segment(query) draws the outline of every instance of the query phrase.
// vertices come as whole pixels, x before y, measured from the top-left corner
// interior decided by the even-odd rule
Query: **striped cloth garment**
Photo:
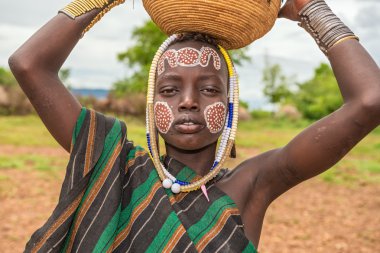
[[[113,117],[108,117],[89,109],[82,108],[73,133],[70,157],[58,204],[48,221],[34,233],[26,246],[25,252],[256,252],[255,247],[245,236],[242,221],[238,210],[231,198],[211,183],[207,185],[210,201],[209,203],[200,191],[173,195],[170,190],[164,189],[148,153],[141,147],[127,140],[125,123]],[[196,181],[198,177],[192,169],[169,157],[163,157],[164,163],[178,179],[186,181]]]

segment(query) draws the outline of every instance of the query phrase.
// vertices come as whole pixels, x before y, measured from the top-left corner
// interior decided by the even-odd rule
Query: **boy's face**
[[[174,44],[164,53],[159,62],[156,81],[155,104],[154,104],[156,128],[167,144],[183,150],[195,150],[203,148],[216,142],[223,130],[228,106],[227,98],[228,76],[227,66],[222,55],[214,47],[201,42],[189,41]]]

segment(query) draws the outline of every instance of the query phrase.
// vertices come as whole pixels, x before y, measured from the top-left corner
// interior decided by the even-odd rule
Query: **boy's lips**
[[[196,133],[200,131],[204,128],[204,125],[195,124],[191,124],[186,123],[182,124],[177,124],[173,127],[179,132],[185,134],[192,134]]]
[[[175,122],[174,127],[178,132],[185,134],[193,134],[198,132],[202,130],[205,126],[205,125],[200,122],[199,121],[188,116],[181,118]]]

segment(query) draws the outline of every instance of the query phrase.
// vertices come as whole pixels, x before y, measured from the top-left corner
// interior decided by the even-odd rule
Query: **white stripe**
[[[169,241],[168,244],[166,244],[164,248],[167,248],[165,249],[172,247],[174,249],[179,242],[182,238],[185,233],[182,233],[182,234],[176,241],[172,239],[172,240]],[[180,225],[174,232],[176,232],[170,237],[175,238],[183,231],[179,230],[180,229],[178,228],[183,227],[182,223],[180,223]],[[186,233],[186,230],[185,231]]]
[[[77,253],[79,250],[81,245],[89,230],[93,224],[100,212],[112,188],[116,181],[119,177],[120,174],[118,173],[114,180],[112,184],[109,188],[107,193],[104,198],[103,201],[96,214],[92,219],[92,221],[88,227],[79,244],[78,245],[76,252]]]
[[[126,252],[129,252],[132,245],[134,241],[138,235],[142,230],[145,226],[150,220],[153,216],[155,212],[159,206],[162,200],[166,197],[168,197],[165,195],[167,194],[163,195],[157,204],[155,208],[150,216],[145,222],[142,226],[136,233],[134,237],[130,243],[130,245]],[[134,223],[135,223],[138,218],[136,218],[134,222],[131,224],[131,228],[132,227]]]
[[[77,153],[74,158],[74,159],[71,172],[71,186],[70,190],[71,190],[73,189],[74,179],[75,166],[77,155]]]
[[[124,190],[128,185],[133,175],[136,171],[137,169],[143,166],[145,166],[148,161],[149,161],[150,157],[148,156],[146,161],[142,164],[139,165],[135,167],[133,171],[131,173],[128,180],[124,186],[123,187]]]
[[[68,230],[61,239],[54,245],[53,245],[52,249],[51,247],[49,251],[46,252],[48,253],[52,252],[53,249],[60,243],[61,243],[68,233]]]
[[[170,168],[170,163],[171,163],[173,159],[171,157],[168,163],[168,168]]]
[[[236,225],[234,229],[230,235],[227,239],[215,252],[216,253],[220,251],[226,243],[230,240],[237,228],[240,228],[244,226],[241,225]]]
[[[185,248],[184,253],[185,253],[189,250],[191,245],[193,245],[193,244],[191,241],[188,246]]]
[[[214,238],[220,234],[220,232],[216,234],[214,236],[208,240],[208,242],[211,242]],[[226,222],[223,227],[220,231],[223,231],[223,229],[225,226],[229,218],[230,218],[234,215],[231,215],[227,218]],[[208,246],[206,245],[204,248],[205,248]],[[242,225],[241,227],[243,227]]]
[[[187,212],[195,202],[199,198],[203,195],[203,192],[201,192],[189,205],[186,209],[181,210],[176,214],[178,215],[182,213],[183,212]],[[207,189],[208,190],[214,185],[210,185]]]

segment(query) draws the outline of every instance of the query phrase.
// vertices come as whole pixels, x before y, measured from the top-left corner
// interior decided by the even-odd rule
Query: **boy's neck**
[[[198,150],[191,150],[191,151],[179,149],[169,144],[165,143],[167,155],[176,160],[180,162],[194,170],[198,175],[203,176],[207,174],[210,170],[214,162],[217,143],[214,143]]]

